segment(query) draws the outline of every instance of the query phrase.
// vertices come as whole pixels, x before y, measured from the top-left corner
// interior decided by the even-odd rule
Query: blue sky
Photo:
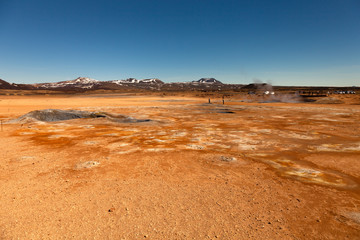
[[[166,82],[197,80],[202,77],[214,77],[226,83],[236,83],[245,84],[258,80],[276,85],[352,86],[360,84],[360,0],[288,0],[284,1],[254,0],[243,1],[211,0],[105,0],[101,1],[63,0],[54,1],[44,0],[0,0],[0,78],[10,82],[20,83],[53,82],[73,79],[79,76],[89,77],[101,80],[125,79],[129,77],[142,78],[151,78],[156,77]]]

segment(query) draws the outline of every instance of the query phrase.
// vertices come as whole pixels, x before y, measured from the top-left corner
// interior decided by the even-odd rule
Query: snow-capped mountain
[[[223,84],[223,83],[219,81],[214,78],[202,78],[196,81],[192,81],[192,83],[208,84]]]
[[[114,83],[115,83],[119,85],[126,84],[139,84],[143,83],[150,84],[163,84],[165,83],[156,78],[148,79],[140,79],[140,80],[133,78],[127,78],[129,79],[121,80],[117,80],[109,81],[107,82]]]
[[[73,88],[71,87],[78,88],[89,89],[100,83],[100,81],[98,80],[93,79],[85,77],[79,77],[73,80],[65,81],[64,81],[53,83],[49,83],[33,84],[38,88],[44,88],[48,89],[61,88]]]
[[[100,82],[101,81],[85,77],[79,77],[76,79],[69,82],[72,82],[82,84],[91,84]]]

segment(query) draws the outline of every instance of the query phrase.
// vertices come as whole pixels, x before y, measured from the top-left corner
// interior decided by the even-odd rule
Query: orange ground
[[[246,103],[230,99],[223,106],[219,100],[207,105],[207,99],[186,97],[124,96],[118,95],[60,96],[55,97],[5,96],[0,97],[0,118],[5,122],[33,110],[51,108],[96,111],[127,115],[135,118],[153,120],[145,123],[116,123],[103,119],[82,119],[48,123],[30,122],[3,124],[0,141],[1,152],[0,165],[0,239],[217,239],[360,239],[360,107],[357,96],[344,98],[348,104],[272,103]]]

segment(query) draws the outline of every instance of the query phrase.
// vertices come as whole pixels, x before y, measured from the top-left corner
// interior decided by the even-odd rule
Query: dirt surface
[[[285,103],[249,103],[228,98],[223,106],[221,99],[214,99],[210,105],[207,98],[184,97],[136,96],[118,95],[67,96],[0,96],[0,118],[3,122],[0,134],[1,157],[0,162],[0,239],[225,239],[360,239],[360,108],[358,95],[342,98],[343,104]],[[12,123],[7,122],[31,111],[42,109],[73,110],[119,114],[136,119],[150,119],[145,122],[116,122],[103,118],[78,119],[52,122],[31,121]]]

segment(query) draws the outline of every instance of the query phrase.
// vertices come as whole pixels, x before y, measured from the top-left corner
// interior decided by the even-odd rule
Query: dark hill
[[[1,79],[0,80],[0,89],[19,89],[19,88],[16,84],[12,84],[5,81]]]

